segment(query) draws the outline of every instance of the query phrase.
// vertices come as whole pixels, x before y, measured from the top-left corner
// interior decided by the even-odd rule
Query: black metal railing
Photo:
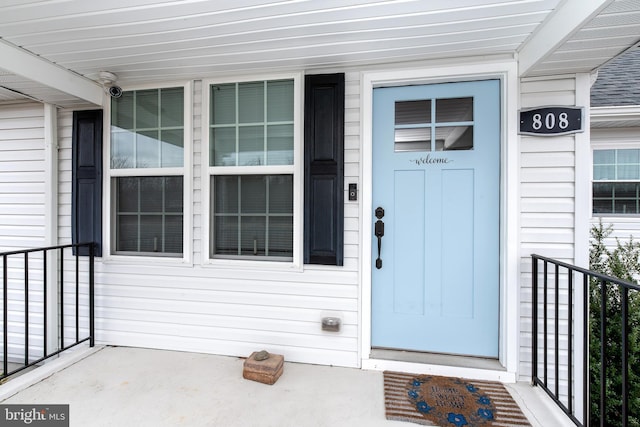
[[[533,334],[532,382],[546,392],[577,426],[608,426],[605,414],[614,404],[615,426],[630,426],[629,395],[629,373],[630,353],[628,340],[633,326],[629,321],[629,292],[640,292],[640,286],[586,269],[538,255],[532,255],[532,300]],[[576,377],[575,362],[581,362],[582,385],[580,395],[575,395]],[[611,377],[613,372],[620,373],[620,386],[613,391],[611,384],[617,380]],[[612,331],[610,327],[615,324],[609,319],[619,315],[619,330]],[[581,348],[576,348],[576,332],[578,328],[582,328],[581,339]],[[577,400],[582,402],[583,411],[581,418],[575,409]],[[609,299],[614,293],[619,304],[613,307]],[[575,297],[579,286],[584,293],[580,301]],[[579,303],[581,307],[582,318],[575,317]],[[597,297],[597,304],[590,304],[589,295]],[[619,353],[612,342],[617,340],[612,338],[619,338]],[[594,419],[594,406],[599,419]],[[561,382],[566,385],[561,391]],[[619,360],[618,366],[611,366]],[[611,398],[612,393],[616,394],[616,398]],[[566,369],[566,375],[560,373]]]
[[[0,380],[22,371],[77,345],[88,341],[90,346],[94,347],[94,243],[81,243],[0,253],[0,261],[2,265],[2,368]],[[51,268],[56,269],[54,284],[50,281]],[[48,317],[57,310],[53,326]],[[81,248],[88,252],[88,257],[78,255]],[[70,259],[74,259],[71,266],[65,265]],[[71,313],[64,311],[68,307],[72,307]],[[72,329],[70,336],[64,333]],[[65,268],[71,270],[65,274]]]

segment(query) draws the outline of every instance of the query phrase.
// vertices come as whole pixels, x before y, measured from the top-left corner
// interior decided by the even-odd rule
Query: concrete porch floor
[[[70,404],[70,425],[74,427],[120,426],[167,426],[266,427],[321,426],[354,427],[399,426],[409,427],[416,424],[385,420],[382,372],[292,363],[285,363],[284,373],[275,385],[271,386],[242,379],[243,359],[202,354],[120,347],[99,347],[92,349],[80,349],[0,386],[0,401],[4,404]],[[534,427],[571,425],[553,417],[543,401],[537,401],[534,390],[525,383],[507,386]]]

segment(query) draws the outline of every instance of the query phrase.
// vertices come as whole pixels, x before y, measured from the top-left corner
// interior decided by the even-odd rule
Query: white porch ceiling
[[[0,56],[0,102],[29,97],[69,108],[87,103],[86,91],[75,93],[46,78],[63,68],[72,82],[79,78],[97,81],[99,72],[105,70],[117,73],[122,86],[149,82],[298,69],[313,71],[377,64],[502,55],[522,55],[532,65],[525,71],[528,76],[570,72],[590,72],[640,40],[640,0],[260,0],[0,0],[0,36],[5,45],[11,47],[26,60],[37,58],[45,76],[33,75],[33,69]],[[554,25],[553,17],[562,14],[573,18]]]

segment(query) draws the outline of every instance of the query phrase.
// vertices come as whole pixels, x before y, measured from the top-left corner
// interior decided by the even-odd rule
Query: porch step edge
[[[538,387],[532,386],[530,382],[519,381],[511,384],[505,384],[505,388],[507,389],[530,422],[533,427],[575,427],[575,425],[549,397]]]
[[[4,384],[0,386],[0,402],[4,401],[12,396],[29,387],[70,366],[103,349],[103,346],[88,347],[88,343],[86,346],[78,346],[64,352],[57,357],[49,361],[45,361],[43,364],[28,372],[15,378],[11,378]]]

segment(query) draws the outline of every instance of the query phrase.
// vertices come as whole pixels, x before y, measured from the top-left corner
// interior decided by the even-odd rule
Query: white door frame
[[[486,62],[428,68],[362,72],[361,77],[360,113],[361,117],[361,208],[360,282],[361,295],[360,344],[361,368],[379,370],[390,369],[421,373],[464,376],[470,378],[499,380],[511,382],[516,380],[519,355],[519,294],[520,284],[519,267],[520,249],[518,228],[519,206],[519,138],[517,133],[519,88],[517,73],[517,63],[513,61],[486,61]],[[506,370],[490,371],[468,368],[450,367],[371,359],[371,274],[372,262],[371,258],[372,196],[372,96],[374,87],[480,80],[499,79],[501,83],[501,111],[500,242],[500,304],[499,361]]]

